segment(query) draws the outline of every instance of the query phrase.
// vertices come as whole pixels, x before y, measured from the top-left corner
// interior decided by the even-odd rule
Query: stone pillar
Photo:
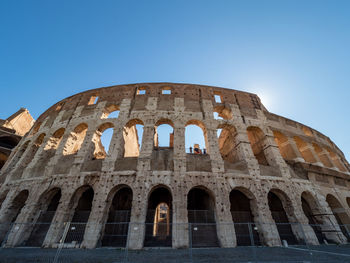
[[[289,169],[283,158],[277,145],[276,144],[272,131],[268,130],[266,136],[265,134],[264,143],[264,153],[269,164],[270,165],[278,168],[282,177],[288,178],[292,177],[291,176],[289,172]]]
[[[147,125],[145,124],[143,131],[142,145],[140,153],[138,160],[137,169],[138,171],[145,170],[149,171],[151,168],[151,158],[154,145],[154,134],[155,130],[154,129],[154,125],[149,124]]]
[[[218,145],[217,130],[215,129],[208,129],[207,127],[207,135],[208,147],[210,150],[209,155],[210,155],[212,170],[213,173],[222,172],[224,172],[224,162],[222,159]]]
[[[174,151],[173,155],[174,161],[174,171],[178,172],[180,176],[185,174],[186,170],[186,159],[185,138],[185,129],[183,124],[181,123],[176,123],[175,121],[174,126]]]
[[[240,128],[240,129],[236,128],[237,132],[235,138],[236,143],[235,148],[236,151],[239,159],[246,163],[249,174],[253,176],[258,176],[260,173],[259,166],[257,161],[253,153],[247,134],[245,129]]]
[[[222,248],[236,247],[237,243],[235,229],[234,225],[232,222],[232,216],[230,210],[229,193],[223,189],[218,189],[216,195],[216,221],[217,233],[220,244]],[[220,184],[224,181],[219,179],[216,181],[221,181]]]
[[[43,247],[57,247],[59,241],[63,238],[63,234],[66,224],[69,223],[74,213],[74,208],[71,206],[70,201],[72,197],[72,193],[67,191],[66,193],[63,188],[62,190],[62,195],[58,206],[54,216],[51,222],[50,228],[49,229],[46,235],[45,239],[43,243]],[[64,240],[61,241],[64,242]]]
[[[305,162],[305,161],[298,148],[294,139],[289,137],[287,137],[288,139],[288,143],[292,149],[294,153],[296,155],[296,159],[295,157],[294,160],[296,162]]]
[[[183,186],[181,180],[175,186],[173,192],[173,199],[172,203],[173,209],[173,218],[172,223],[173,221],[172,232],[172,248],[189,248],[189,235],[188,218],[186,194]]]
[[[102,171],[106,172],[110,172],[114,171],[115,164],[117,160],[123,157],[124,151],[123,126],[119,125],[113,129],[113,136],[111,142],[110,141],[109,153],[102,163]]]
[[[145,235],[145,224],[147,209],[147,195],[144,190],[135,189],[135,193],[133,195],[132,207],[128,235],[128,249],[142,249],[143,247]],[[140,175],[140,180],[144,180],[143,179]]]
[[[276,226],[275,222],[272,217],[270,209],[267,202],[267,198],[264,193],[258,193],[256,203],[256,207],[251,207],[258,233],[262,242],[263,243],[268,246],[281,246],[281,241],[279,237],[279,233]]]
[[[108,214],[107,208],[106,206],[107,204],[104,193],[105,187],[101,187],[95,192],[99,194],[95,194],[89,218],[86,227],[83,240],[81,247],[84,248],[95,248],[98,242],[101,238],[103,228],[104,228],[106,212]]]

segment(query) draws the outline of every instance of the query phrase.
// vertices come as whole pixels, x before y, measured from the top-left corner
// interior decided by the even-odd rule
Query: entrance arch
[[[144,247],[164,246],[172,246],[172,196],[170,191],[167,187],[163,186],[159,186],[152,190],[148,199],[148,203],[146,219],[146,229]]]
[[[346,224],[350,224],[350,219],[346,212],[346,211],[338,200],[337,198],[330,194],[328,194],[326,198],[326,200],[330,207],[337,221],[342,232],[349,242],[350,240],[350,235],[345,226]]]
[[[69,229],[66,236],[65,243],[75,243],[79,244],[83,241],[86,225],[88,221],[91,211],[92,203],[94,196],[94,192],[91,186],[83,186],[78,189],[75,193],[72,199],[71,204],[73,210],[75,205],[74,213],[71,221]]]
[[[219,242],[217,236],[216,224],[215,215],[215,201],[213,195],[207,189],[203,187],[198,186],[193,188],[188,192],[187,201],[188,217],[188,221],[191,225],[192,243],[192,247],[215,247],[219,246]]]
[[[235,229],[237,244],[239,246],[247,246],[252,245],[250,235],[250,230],[252,233],[255,246],[260,244],[259,234],[255,229],[254,219],[251,208],[250,204],[252,200],[247,197],[243,192],[237,189],[233,189],[230,193],[230,209]],[[248,228],[251,227],[251,229]]]
[[[130,219],[132,203],[133,194],[131,188],[127,186],[121,186],[116,192],[113,191],[114,195],[111,195],[108,201],[110,204],[108,216],[104,229],[104,233],[101,242],[101,246],[125,247],[127,242],[128,231]]]
[[[28,190],[23,190],[15,197],[7,208],[7,214],[2,218],[0,226],[0,244],[2,243],[4,238],[6,234],[10,229],[12,223],[16,222],[16,220],[18,216],[23,208],[28,198],[29,194]]]
[[[280,198],[278,195],[281,195],[281,193],[279,194],[274,191],[270,191],[268,194],[268,202],[272,217],[274,219],[281,241],[285,240],[290,244],[297,244],[297,240],[294,234],[287,215]]]
[[[33,229],[26,243],[26,246],[41,247],[45,239],[46,235],[49,230],[52,220],[56,212],[61,196],[61,189],[55,188],[43,194],[40,198],[40,202],[38,205],[39,212],[39,216]]]

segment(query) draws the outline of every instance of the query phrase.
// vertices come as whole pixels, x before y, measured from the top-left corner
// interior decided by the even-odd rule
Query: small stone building
[[[18,144],[21,139],[31,128],[34,123],[34,120],[27,109],[22,108],[5,120],[0,119],[0,170],[7,160],[11,153],[14,147]]]
[[[303,241],[313,244],[326,242],[343,243],[350,239],[345,225],[350,223],[350,167],[342,152],[328,137],[305,125],[267,111],[257,95],[235,90],[201,85],[168,83],[142,83],[101,88],[80,93],[67,98],[55,104],[40,116],[31,130],[19,143],[1,170],[0,208],[0,236],[7,246],[25,245],[51,247],[57,246],[68,224],[63,242],[74,247],[127,246],[132,249],[138,249],[148,246],[171,246],[175,248],[189,247],[190,241],[193,246],[210,246],[231,247],[250,244],[246,237],[249,231],[253,231],[254,243],[275,246],[281,245],[281,240],[286,240],[291,244]],[[189,125],[199,126],[205,139],[205,150],[198,153],[188,151],[185,146],[186,130]],[[162,125],[170,125],[173,129],[167,148],[159,146],[157,129]],[[107,129],[113,129],[113,135],[107,152],[100,138]],[[140,142],[140,126],[143,130]]]

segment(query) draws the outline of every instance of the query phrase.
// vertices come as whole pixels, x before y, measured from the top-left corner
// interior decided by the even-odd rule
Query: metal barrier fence
[[[125,222],[100,224],[72,222],[68,223],[24,223],[0,224],[0,238],[1,242],[0,255],[0,262],[42,262],[49,263],[68,262],[115,263],[119,262],[142,263],[164,262],[171,263],[199,262],[203,263],[219,262],[316,262],[350,262],[350,244],[345,242],[350,232],[350,225],[306,225],[294,223],[199,223],[173,224],[169,222],[160,221],[153,223],[131,223]]]

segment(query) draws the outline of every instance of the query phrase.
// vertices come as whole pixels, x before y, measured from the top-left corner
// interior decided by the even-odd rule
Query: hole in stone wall
[[[200,154],[205,154],[209,153],[207,145],[208,146],[205,126],[199,121],[194,120],[188,122],[185,128],[185,145],[186,151],[187,153]]]

